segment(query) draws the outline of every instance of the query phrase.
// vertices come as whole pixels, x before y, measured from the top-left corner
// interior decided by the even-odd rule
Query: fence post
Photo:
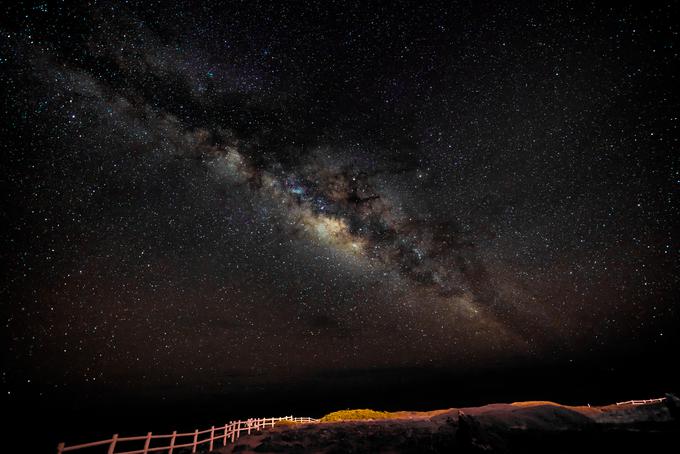
[[[118,438],[118,434],[114,434],[112,438],[112,440],[108,450],[108,454],[114,454],[115,450],[116,443]]]
[[[145,441],[143,454],[148,454],[148,450],[150,445],[151,440],[152,432],[148,432],[147,436]]]
[[[231,442],[234,443],[235,441],[235,437],[236,433],[235,428],[235,424],[232,420],[231,426],[232,426],[231,438]]]
[[[223,446],[226,446],[227,438],[228,426],[229,425],[225,424],[224,429],[224,435],[223,442]]]
[[[176,434],[177,434],[176,430],[174,430],[172,435],[168,454],[173,454],[174,447],[176,439]]]
[[[215,429],[214,424],[211,428],[210,437],[209,447],[209,451],[213,451],[214,443],[214,433]]]
[[[66,443],[62,442],[58,444],[57,453],[58,454],[62,454],[63,450],[65,446],[65,444]]]
[[[194,433],[193,444],[192,453],[196,453],[197,449],[197,443],[198,433],[198,429],[196,429]]]

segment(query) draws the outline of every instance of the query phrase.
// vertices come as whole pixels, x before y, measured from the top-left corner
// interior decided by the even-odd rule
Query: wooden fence
[[[663,398],[657,398],[655,399],[637,400],[633,400],[622,402],[617,402],[616,405],[640,405],[645,404],[662,402],[667,399]]]
[[[320,420],[307,417],[298,417],[288,416],[280,417],[242,420],[234,421],[219,427],[212,426],[210,429],[185,433],[174,432],[168,435],[153,435],[150,431],[146,436],[120,437],[116,433],[109,439],[77,445],[70,446],[60,443],[57,448],[57,453],[60,454],[81,449],[108,446],[107,454],[146,454],[154,452],[165,452],[172,454],[175,449],[182,448],[190,448],[194,454],[198,447],[207,443],[210,451],[220,446],[225,446],[228,441],[233,442],[241,436],[242,432],[249,434],[253,431],[268,427],[274,427],[278,421],[288,421],[300,423],[314,423]],[[144,442],[142,449],[122,449],[121,445],[129,444],[136,441],[138,445]],[[169,441],[169,444],[158,445]]]

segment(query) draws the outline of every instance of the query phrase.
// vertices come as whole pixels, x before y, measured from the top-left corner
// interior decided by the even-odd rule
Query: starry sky
[[[576,364],[576,372],[614,359],[664,358],[677,344],[679,186],[677,74],[678,46],[677,2],[606,6],[585,2],[249,2],[143,2],[23,3],[4,5],[1,32],[3,203],[3,385],[10,400],[41,399],[70,394],[98,396],[143,394],[160,398],[230,392],[348,375],[355,384],[371,374],[427,379],[432,371],[468,373],[494,367]]]

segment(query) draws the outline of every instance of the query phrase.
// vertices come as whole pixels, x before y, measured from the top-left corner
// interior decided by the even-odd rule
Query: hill
[[[517,453],[630,452],[658,452],[678,444],[680,432],[678,413],[679,403],[677,398],[669,396],[665,401],[640,405],[568,406],[552,402],[520,402],[509,404],[493,404],[480,407],[450,409],[426,412],[375,412],[371,410],[349,410],[332,413],[327,422],[291,425],[273,428],[260,433],[242,437],[234,444],[216,452],[223,453],[398,453],[480,453],[484,452]]]

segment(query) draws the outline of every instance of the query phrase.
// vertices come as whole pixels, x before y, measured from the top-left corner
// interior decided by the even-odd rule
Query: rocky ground
[[[505,453],[643,452],[647,453],[675,451],[680,445],[680,401],[670,395],[664,402],[641,405],[615,405],[595,407],[581,406],[565,406],[550,402],[526,402],[510,404],[494,404],[481,407],[452,409],[429,412],[401,412],[391,419],[351,421],[309,424],[273,428],[248,436],[243,436],[233,444],[214,452],[222,454],[243,453],[478,453],[498,452]]]

